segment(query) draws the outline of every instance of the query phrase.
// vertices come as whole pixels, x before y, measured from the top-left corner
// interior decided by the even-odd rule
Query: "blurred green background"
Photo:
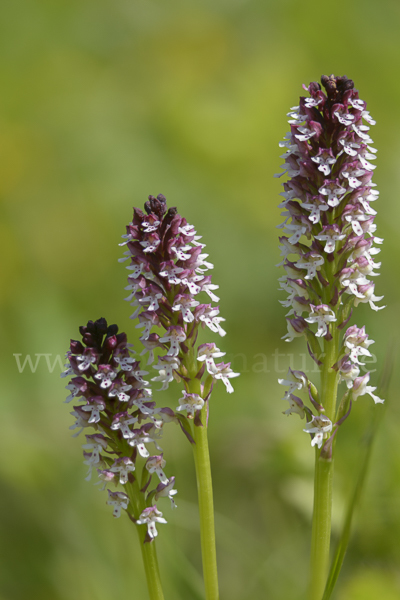
[[[306,590],[312,497],[313,453],[299,419],[282,417],[283,405],[277,379],[290,365],[302,369],[303,341],[286,344],[279,339],[287,331],[277,283],[279,203],[280,181],[272,178],[282,162],[278,142],[287,131],[286,114],[302,92],[301,85],[332,73],[353,78],[377,123],[372,134],[379,152],[375,179],[382,196],[376,204],[378,232],[385,240],[376,294],[385,294],[386,311],[374,313],[364,305],[357,310],[357,325],[366,324],[378,360],[371,384],[376,384],[390,342],[399,335],[400,110],[399,43],[400,7],[398,0],[364,0],[329,3],[247,0],[131,0],[15,0],[1,2],[0,43],[0,199],[2,387],[0,485],[1,600],[98,600],[147,597],[136,534],[126,517],[114,521],[104,493],[86,482],[79,441],[71,439],[68,427],[71,423],[58,363],[51,374],[42,356],[34,373],[28,367],[20,374],[13,354],[48,354],[51,365],[86,321],[104,316],[137,340],[128,304],[123,302],[126,271],[117,261],[122,252],[118,245],[133,206],[142,206],[148,195],[162,193],[202,234],[215,267],[213,280],[220,285],[221,306],[228,334],[219,344],[241,373],[231,397],[219,385],[212,397],[210,435],[215,492],[216,522],[222,599],[301,600]],[[337,600],[393,600],[400,597],[400,482],[398,367],[396,363],[389,404],[377,440],[366,489],[336,596]],[[178,510],[172,513],[166,500],[163,509],[169,525],[159,527],[158,549],[167,600],[201,600],[202,590],[196,493],[191,448],[176,427],[167,428],[164,444],[168,472],[177,475]],[[377,408],[368,396],[356,403],[351,417],[341,430],[336,463],[334,537],[361,461],[364,434]],[[159,401],[174,407],[181,388],[176,383]]]

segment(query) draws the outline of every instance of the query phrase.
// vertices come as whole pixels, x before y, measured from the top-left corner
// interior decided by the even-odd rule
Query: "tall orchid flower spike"
[[[367,347],[374,342],[369,340],[364,327],[351,326],[346,329],[354,308],[365,302],[376,312],[384,307],[376,305],[382,298],[375,295],[375,283],[369,278],[377,275],[380,263],[374,261],[383,240],[376,236],[375,210],[371,205],[380,196],[372,179],[376,154],[369,131],[374,122],[350,79],[331,75],[321,77],[322,86],[314,82],[304,88],[308,93],[289,113],[290,130],[280,146],[285,149],[283,171],[278,177],[286,174],[288,178],[283,184],[281,208],[284,221],[279,227],[284,231],[280,240],[285,274],[280,280],[282,290],[289,294],[283,305],[288,308],[286,341],[291,341],[296,337],[304,337],[311,357],[319,365],[321,376],[320,391],[303,373],[291,371],[281,384],[290,387],[283,397],[290,405],[285,414],[296,413],[307,421],[304,431],[311,435],[311,445],[315,446],[316,466],[311,561],[311,585],[310,600],[321,600],[326,580],[329,556],[334,441],[339,428],[350,413],[352,402],[368,393],[376,404],[384,401],[373,393],[376,388],[368,385],[369,376],[362,358],[371,355]],[[341,381],[346,384],[343,399],[337,404],[338,385]],[[294,391],[305,394],[304,400],[293,395]]]
[[[158,373],[151,381],[161,384],[159,391],[167,389],[174,379],[184,384],[174,407],[180,426],[193,446],[197,478],[200,514],[203,567],[207,600],[215,600],[219,598],[216,561],[212,486],[207,434],[210,396],[215,383],[221,380],[229,393],[234,391],[230,380],[239,375],[232,371],[230,364],[216,361],[225,354],[218,349],[214,343],[196,345],[199,328],[206,328],[223,337],[225,333],[221,325],[224,320],[219,313],[219,307],[214,304],[220,300],[214,292],[219,288],[212,281],[208,273],[213,267],[204,251],[205,247],[193,226],[173,208],[167,209],[166,198],[160,194],[157,198],[150,196],[144,207],[145,212],[135,207],[132,222],[127,226],[122,245],[128,247],[122,260],[128,260],[128,299],[135,308],[131,318],[140,320],[137,327],[143,330],[140,338],[145,348],[142,353],[151,352],[148,364],[154,363],[154,350],[158,351],[158,359],[154,367]]]
[[[161,435],[165,409],[157,409],[147,383],[142,377],[147,372],[140,370],[140,363],[132,357],[133,352],[125,333],[119,333],[116,325],[108,326],[106,320],[102,318],[79,328],[83,341],[71,340],[70,349],[67,353],[67,368],[62,377],[73,377],[66,387],[69,392],[66,402],[74,400],[76,404],[71,413],[76,422],[70,427],[76,437],[85,429],[84,462],[88,467],[87,480],[91,480],[93,471],[97,474],[103,491],[108,485],[118,489],[108,489],[107,504],[112,507],[114,517],[120,517],[124,511],[136,525],[141,543],[150,599],[163,600],[154,539],[157,535],[156,523],[167,523],[155,504],[161,496],[172,497],[176,492],[173,488],[175,477],[168,478],[163,470],[165,463],[158,444]],[[149,490],[153,472],[156,476],[155,488]],[[160,490],[168,488],[168,493],[162,494]],[[158,450],[151,456],[152,446]]]

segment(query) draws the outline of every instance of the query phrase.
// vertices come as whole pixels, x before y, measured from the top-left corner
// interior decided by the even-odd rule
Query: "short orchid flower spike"
[[[349,323],[358,304],[368,304],[373,311],[381,310],[379,303],[384,296],[376,296],[374,277],[379,274],[380,263],[375,261],[383,240],[376,235],[376,212],[374,205],[379,196],[373,177],[377,152],[370,135],[370,126],[376,124],[350,78],[331,75],[303,87],[306,93],[288,113],[290,130],[280,144],[284,151],[283,171],[275,177],[284,177],[281,206],[284,220],[280,228],[281,265],[286,273],[280,279],[281,289],[289,295],[281,303],[287,310],[287,332],[283,337],[287,343],[299,338],[304,338],[311,357],[318,366],[321,374],[320,390],[304,373],[290,371],[279,383],[288,387],[283,399],[290,405],[283,413],[287,415],[296,414],[307,421],[303,431],[311,436],[311,446],[315,447],[316,463],[311,578],[310,600],[321,600],[329,555],[329,541],[319,544],[330,528],[332,458],[338,431],[349,415],[354,401],[368,394],[377,405],[384,401],[374,393],[376,388],[369,385],[370,374],[367,370],[365,359],[372,356],[368,347],[374,342],[369,340],[364,327]],[[329,519],[329,529],[318,521],[321,513]],[[337,402],[339,384],[343,390],[343,398]]]
[[[119,518],[124,511],[137,525],[147,524],[147,533],[143,540],[150,543],[156,535],[153,522],[166,522],[157,510],[154,500],[162,497],[158,486],[160,481],[166,485],[175,478],[168,478],[163,470],[166,464],[162,454],[151,454],[152,446],[160,450],[157,441],[160,437],[163,422],[162,409],[158,409],[147,388],[148,382],[142,379],[145,372],[140,369],[140,363],[132,356],[134,352],[125,333],[118,333],[117,325],[109,325],[103,318],[79,328],[83,341],[71,340],[70,349],[67,353],[67,369],[61,376],[72,376],[71,382],[65,387],[70,393],[66,401],[76,400],[72,414],[76,421],[71,429],[78,429],[74,437],[84,430],[93,432],[86,434],[86,442],[83,446],[84,462],[89,468],[86,479],[91,480],[93,471],[97,473],[102,489],[109,485],[121,488],[115,491],[108,489],[108,505],[112,507],[114,517]],[[144,522],[142,514],[137,513],[137,506],[147,502],[150,521]],[[154,490],[150,488],[152,473],[156,473],[157,481]],[[138,479],[143,483],[143,477],[147,485],[133,486]]]

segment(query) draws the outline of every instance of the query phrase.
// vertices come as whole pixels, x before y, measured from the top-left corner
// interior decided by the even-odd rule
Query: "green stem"
[[[316,447],[315,452],[314,506],[313,514],[311,550],[311,571],[310,594],[309,600],[321,600],[324,590],[328,573],[331,530],[332,495],[333,473],[333,459],[320,458],[321,450]],[[324,343],[325,358],[321,373],[321,400],[324,407],[326,416],[333,422],[335,416],[338,380],[337,373],[330,368],[336,362],[338,351],[338,331],[333,327],[333,340]]]
[[[201,416],[203,427],[194,427],[194,435],[195,445],[193,445],[197,481],[200,521],[201,544],[204,580],[206,595],[206,600],[219,600],[219,595],[217,569],[215,535],[212,482],[206,422],[206,409],[203,409]]]
[[[164,597],[161,582],[157,557],[155,541],[148,543],[144,543],[144,538],[146,534],[146,525],[137,526],[137,527],[144,566],[150,600],[164,600]]]
[[[152,542],[144,542],[147,530],[147,525],[135,525],[138,534],[141,550],[150,600],[164,600],[156,550],[156,543],[154,539]],[[126,485],[126,491],[130,500],[130,505],[134,518],[137,519],[141,513],[146,507],[146,503],[143,494],[140,492],[137,480]]]
[[[200,519],[200,525],[202,560],[204,581],[206,596],[206,600],[219,600],[219,593],[216,554],[213,497],[212,482],[207,430],[207,405],[205,405],[201,412],[201,421],[203,426],[193,426],[193,435],[195,442],[193,446],[197,483],[198,496]],[[201,395],[201,390],[200,381],[195,378],[189,384],[190,392]]]

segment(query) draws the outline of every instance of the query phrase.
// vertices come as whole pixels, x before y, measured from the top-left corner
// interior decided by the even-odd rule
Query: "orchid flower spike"
[[[366,383],[369,379],[363,360],[371,355],[369,348],[373,341],[369,340],[364,327],[351,326],[345,329],[353,311],[359,304],[368,304],[375,312],[384,307],[377,304],[383,297],[375,295],[375,284],[372,278],[377,275],[380,265],[376,258],[383,240],[376,236],[375,211],[373,204],[380,196],[372,180],[375,167],[376,152],[370,134],[370,126],[375,124],[352,81],[346,77],[333,76],[321,78],[322,85],[314,82],[304,87],[309,95],[300,97],[299,106],[292,107],[289,113],[290,130],[280,146],[284,149],[282,171],[277,177],[288,176],[283,185],[281,208],[284,221],[279,227],[283,234],[280,238],[282,262],[285,274],[280,280],[282,290],[288,294],[288,298],[281,303],[288,309],[286,342],[298,337],[305,338],[311,356],[323,370],[334,368],[333,386],[345,381],[348,390],[346,403],[368,393],[377,404],[382,401]],[[284,397],[290,404],[285,414],[297,413],[303,418],[304,408],[291,394],[301,388],[311,402],[305,431],[312,435],[312,444],[320,446],[335,420],[337,406],[326,406],[324,397],[317,401],[315,385],[292,372],[280,383],[290,386]],[[316,425],[326,412],[331,426],[320,430]],[[316,406],[320,407],[316,416],[313,412]],[[364,370],[364,375],[360,378],[360,370]]]
[[[76,422],[70,427],[75,437],[85,430],[86,442],[83,446],[84,462],[88,468],[86,479],[91,480],[93,471],[97,473],[102,489],[109,485],[122,488],[115,491],[108,489],[108,503],[113,509],[113,516],[119,518],[124,510],[137,525],[147,525],[148,531],[144,541],[151,542],[156,534],[154,522],[166,522],[154,503],[160,496],[159,481],[165,486],[175,477],[168,479],[163,469],[166,463],[158,444],[164,419],[164,409],[157,409],[143,376],[147,374],[133,356],[134,352],[125,333],[119,333],[116,325],[108,325],[105,319],[101,318],[80,328],[82,341],[71,340],[70,349],[67,353],[67,368],[62,377],[73,377],[66,387],[69,393],[66,402],[75,401],[72,414]],[[157,477],[156,487],[149,492],[148,488],[153,472]],[[132,486],[136,478],[140,481],[140,491]],[[143,504],[149,506],[137,514],[137,506]],[[158,451],[151,456],[152,444]],[[177,491],[170,489],[169,496]],[[135,494],[140,496],[139,504]]]
[[[234,391],[230,380],[239,375],[232,370],[230,363],[214,362],[224,355],[213,342],[196,347],[199,327],[206,328],[222,337],[226,333],[220,324],[225,320],[220,314],[216,292],[218,286],[213,283],[209,272],[213,267],[204,251],[205,245],[193,226],[173,208],[167,208],[166,198],[161,194],[156,197],[150,195],[144,207],[145,212],[135,207],[132,222],[128,225],[121,245],[127,248],[123,260],[128,260],[128,300],[135,309],[131,318],[140,320],[137,327],[143,330],[140,338],[144,346],[143,354],[149,353],[148,365],[154,363],[157,373],[151,381],[161,384],[159,391],[166,390],[174,379],[185,383],[184,397],[177,408],[179,419],[190,419],[195,426],[201,425],[200,413],[204,405],[208,408],[209,395],[215,383],[221,380],[229,393]]]

